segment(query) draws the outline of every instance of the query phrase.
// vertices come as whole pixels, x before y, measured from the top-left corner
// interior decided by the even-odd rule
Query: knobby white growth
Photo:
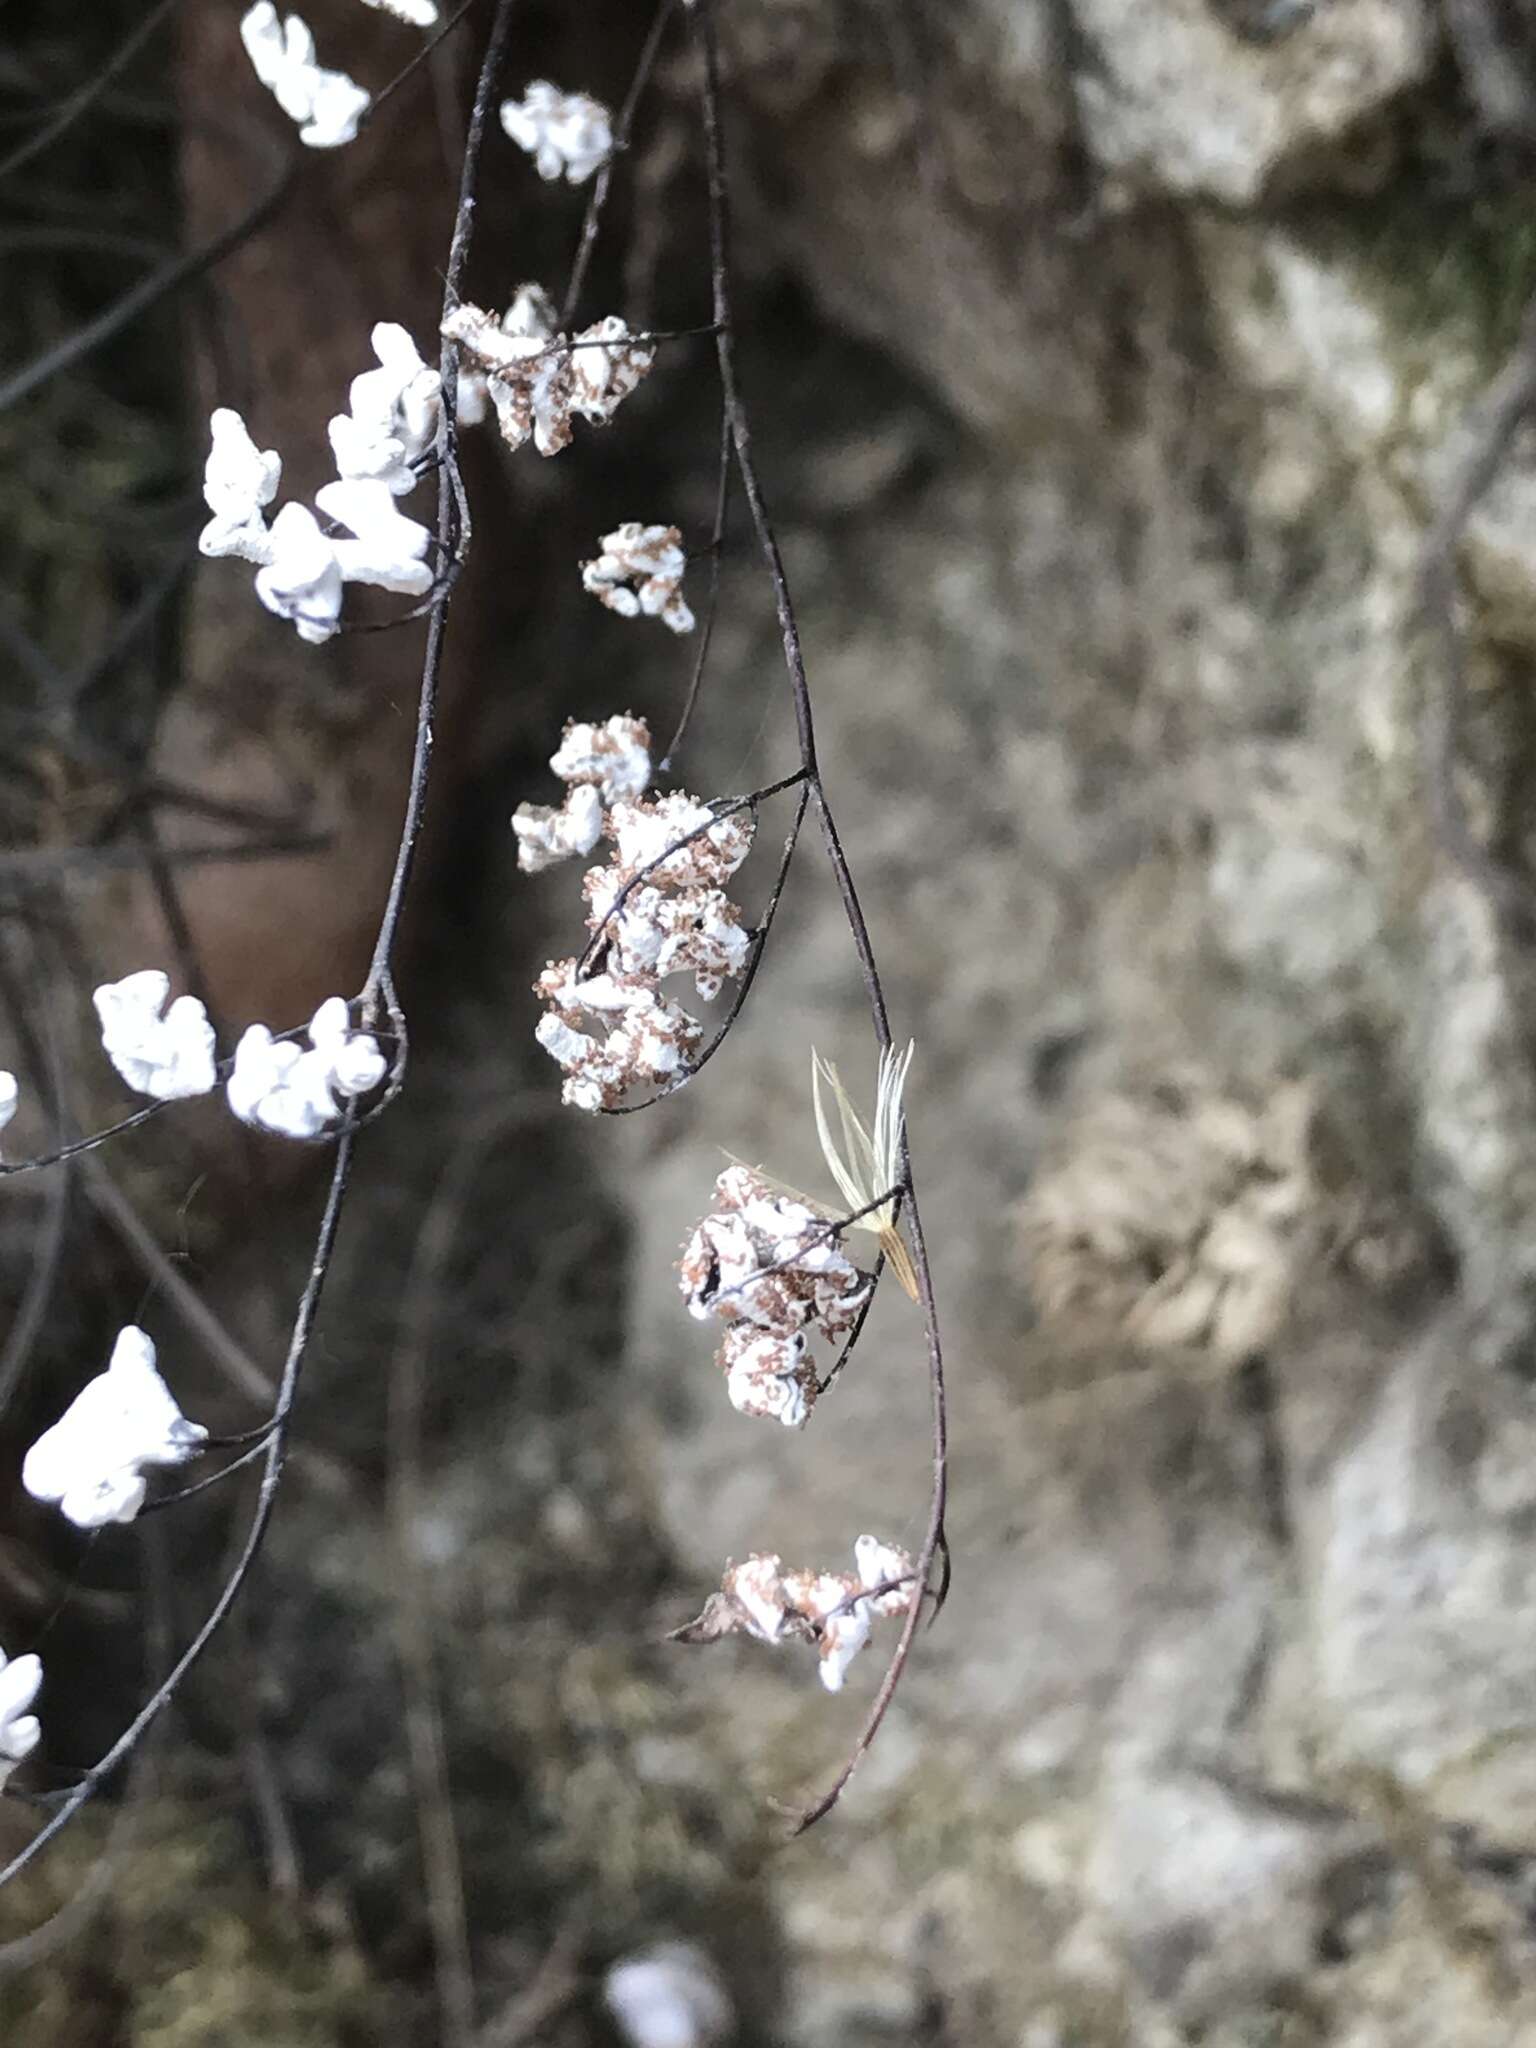
[[[853,1226],[874,1233],[908,1297],[916,1302],[919,1290],[909,1254],[897,1228],[894,1199],[869,1207],[900,1184],[904,1087],[916,1046],[910,1040],[904,1054],[889,1046],[882,1050],[878,1069],[874,1129],[872,1135],[852,1105],[835,1066],[812,1051],[813,1105],[819,1140],[828,1167],[852,1214],[868,1209]],[[823,1081],[831,1092],[838,1112],[842,1136],[841,1146],[834,1140],[822,1096]]]
[[[359,119],[370,103],[370,94],[344,73],[318,66],[313,35],[301,17],[291,14],[281,21],[271,0],[257,0],[241,20],[241,37],[259,81],[271,90],[282,108],[300,127],[300,141],[314,148],[332,148],[355,139]]]
[[[864,1534],[855,1542],[855,1572],[840,1573],[784,1568],[778,1554],[754,1554],[743,1563],[727,1566],[719,1592],[711,1596],[698,1620],[675,1632],[678,1640],[704,1643],[741,1632],[771,1644],[804,1639],[817,1649],[821,1681],[828,1691],[840,1691],[853,1659],[868,1641],[875,1621],[904,1614],[911,1606],[916,1593],[912,1561],[907,1552]]]
[[[349,392],[349,412],[332,417],[327,427],[340,479],[370,479],[385,483],[394,495],[406,495],[420,480],[415,467],[435,448],[441,411],[440,373],[424,363],[409,332],[398,323],[382,322],[374,326],[370,339],[380,367],[354,377]]]
[[[364,0],[364,4],[394,16],[407,24],[425,29],[436,25],[438,18],[438,10],[435,0]]]
[[[210,1093],[215,1085],[215,1034],[202,1001],[188,995],[179,996],[166,1008],[170,985],[166,973],[149,968],[97,988],[92,996],[100,1024],[103,1049],[128,1087],[158,1100],[174,1100]]]
[[[696,621],[680,590],[686,562],[678,528],[630,521],[601,538],[599,557],[581,563],[583,587],[621,617],[658,616],[675,633],[691,632]]]
[[[503,130],[517,146],[533,157],[540,176],[550,182],[563,174],[571,185],[581,184],[597,170],[613,151],[611,115],[600,102],[582,93],[566,94],[547,81],[536,81],[528,86],[522,100],[506,100],[499,109]]]
[[[269,611],[292,621],[301,639],[319,645],[338,632],[344,580],[336,552],[308,507],[292,500],[281,508],[270,529],[271,555],[267,564],[258,570],[255,580],[256,595]]]
[[[777,1189],[750,1168],[732,1165],[715,1182],[719,1208],[701,1221],[688,1241],[679,1264],[679,1284],[691,1314],[699,1320],[717,1319],[728,1326],[715,1360],[727,1376],[727,1396],[740,1412],[797,1427],[805,1422],[820,1389],[816,1369],[808,1353],[807,1335],[814,1330],[836,1346],[850,1335],[869,1298],[873,1278],[853,1264],[831,1234],[829,1220]]]
[[[258,451],[239,413],[229,408],[216,408],[210,416],[211,445],[204,472],[204,498],[213,516],[199,536],[199,550],[207,557],[235,556],[261,566],[271,560],[272,546],[263,511],[275,496],[281,479],[281,457],[275,450]]]
[[[650,734],[645,722],[628,715],[614,715],[601,725],[568,721],[560,747],[549,762],[554,773],[572,787],[561,808],[524,803],[512,814],[521,870],[537,874],[571,856],[589,854],[602,834],[605,804],[643,793],[651,778]]]
[[[354,538],[337,537],[330,541],[344,582],[371,584],[399,594],[422,595],[431,588],[434,574],[424,559],[433,537],[427,527],[402,515],[396,508],[390,485],[372,479],[347,479],[326,484],[315,494],[318,508],[339,526],[350,530]]]
[[[611,315],[571,337],[554,331],[555,311],[538,285],[524,285],[501,318],[466,301],[451,310],[442,323],[442,335],[458,342],[496,411],[501,432],[509,447],[519,449],[531,436],[540,454],[553,456],[571,443],[573,415],[600,425],[610,423],[620,403],[633,392],[654,364],[654,349],[631,338],[624,320]]]
[[[36,1653],[9,1659],[0,1649],[0,1790],[13,1771],[38,1746],[41,1730],[37,1717],[29,1712],[42,1683],[42,1664]]]
[[[604,1999],[628,2048],[716,2048],[733,2036],[735,2021],[731,2004],[714,1966],[703,1952],[691,1944],[670,1942],[619,1960],[609,1969],[604,1984]]]
[[[19,1107],[20,1091],[16,1076],[8,1070],[0,1070],[0,1133],[13,1121]]]
[[[155,1345],[144,1331],[130,1324],[120,1331],[107,1370],[88,1383],[60,1419],[35,1442],[23,1460],[22,1479],[26,1491],[41,1502],[58,1504],[67,1518],[84,1530],[134,1519],[147,1492],[146,1468],[179,1466],[199,1454],[208,1430],[184,1418],[157,1369]]]
[[[323,1002],[308,1025],[309,1049],[289,1040],[275,1040],[266,1025],[248,1026],[237,1047],[226,1093],[231,1108],[241,1120],[282,1136],[304,1139],[319,1136],[342,1112],[343,1102],[371,1091],[384,1079],[389,1065],[372,1034],[353,1029],[346,1000],[337,996]]]
[[[601,830],[617,849],[614,862],[588,870],[583,885],[589,904],[588,930],[599,937],[598,970],[578,979],[576,958],[550,963],[534,989],[551,1007],[536,1029],[537,1039],[566,1071],[562,1099],[591,1111],[616,1108],[634,1088],[680,1085],[704,1037],[702,1024],[660,989],[668,975],[690,973],[700,997],[712,1001],[727,978],[745,970],[754,938],[721,887],[749,852],[756,827],[748,810],[720,816],[684,792],[631,801],[618,799],[617,791],[649,778],[649,733],[639,720],[614,718],[602,726],[569,726],[553,763],[576,786],[562,814],[524,805],[514,820],[524,867],[549,865],[559,856],[549,843],[581,823],[574,809],[581,787],[593,786],[610,799]]]

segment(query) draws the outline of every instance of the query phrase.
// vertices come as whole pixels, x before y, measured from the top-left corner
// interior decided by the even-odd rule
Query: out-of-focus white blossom
[[[524,873],[537,874],[572,856],[589,854],[602,833],[603,802],[598,790],[590,785],[579,785],[571,789],[563,806],[557,808],[526,803],[519,805],[511,820],[517,842],[519,867]]]
[[[355,138],[359,119],[370,103],[370,95],[345,74],[318,66],[312,33],[301,17],[291,14],[281,20],[271,0],[258,0],[241,19],[241,37],[259,81],[273,92],[284,112],[300,125],[300,140],[311,147],[330,148]]]
[[[696,621],[680,590],[686,562],[678,528],[630,521],[602,537],[600,555],[581,564],[583,587],[621,617],[657,616],[675,633],[691,632]]]
[[[336,537],[330,541],[344,582],[371,584],[400,594],[421,596],[433,586],[432,570],[423,558],[431,543],[430,529],[398,512],[389,485],[374,479],[345,479],[326,484],[316,493],[316,505],[328,517],[356,537]]]
[[[40,1657],[33,1653],[10,1659],[0,1650],[0,1790],[18,1765],[37,1748],[41,1733],[39,1719],[29,1711],[41,1686],[43,1673]]]
[[[83,1530],[134,1519],[147,1492],[146,1468],[179,1466],[197,1455],[209,1432],[183,1416],[157,1368],[155,1345],[143,1330],[130,1324],[119,1332],[107,1370],[89,1382],[57,1422],[34,1443],[23,1461],[22,1480],[27,1492],[40,1501],[58,1504],[65,1516]]]
[[[166,1008],[170,984],[165,972],[148,968],[97,988],[92,997],[100,1023],[103,1048],[122,1079],[134,1090],[158,1100],[174,1100],[206,1094],[215,1086],[215,1034],[202,1001],[189,995],[179,996]]]
[[[604,425],[652,367],[655,349],[629,339],[626,323],[612,315],[577,335],[574,344],[552,330],[553,308],[539,286],[524,285],[502,318],[466,301],[450,310],[441,325],[444,336],[459,343],[472,368],[482,375],[504,439],[513,450],[532,437],[538,452],[549,457],[571,444],[573,413]]]
[[[258,451],[239,412],[221,406],[210,414],[211,444],[204,471],[204,498],[213,515],[199,536],[199,549],[205,557],[237,557],[261,566],[271,559],[271,543],[263,511],[276,495],[281,475],[281,457],[275,450]]]
[[[855,1545],[856,1571],[844,1573],[785,1568],[777,1554],[755,1554],[742,1563],[727,1566],[719,1592],[711,1596],[697,1620],[674,1633],[677,1640],[702,1643],[740,1632],[772,1644],[793,1640],[809,1641],[818,1651],[820,1680],[828,1691],[840,1691],[853,1659],[869,1640],[876,1619],[895,1617],[909,1611],[915,1596],[912,1561],[907,1552],[864,1534]]]
[[[338,631],[343,592],[343,574],[335,549],[323,533],[309,508],[294,501],[282,506],[270,528],[271,560],[256,572],[255,585],[258,598],[269,611],[292,621],[300,637],[311,644],[322,644]]]
[[[477,426],[483,423],[490,409],[490,401],[488,383],[484,373],[472,365],[463,365],[457,372],[455,388],[455,419],[458,426]]]
[[[878,1070],[874,1128],[872,1136],[853,1106],[834,1065],[812,1052],[813,1108],[823,1156],[852,1214],[869,1209],[852,1227],[875,1233],[904,1290],[914,1302],[918,1297],[916,1274],[896,1224],[894,1198],[870,1210],[869,1205],[898,1185],[901,1179],[902,1097],[915,1046],[910,1040],[903,1054],[890,1045],[882,1050]],[[821,1091],[824,1080],[833,1095],[841,1125],[842,1145],[833,1138]]]
[[[734,2014],[720,1979],[709,1959],[692,1944],[666,1943],[614,1963],[604,1981],[604,1998],[627,2048],[717,2048],[733,2034]]]
[[[438,8],[434,0],[364,0],[364,4],[392,15],[410,25],[425,29],[435,26],[438,20]]]
[[[372,1034],[353,1030],[346,1000],[334,996],[319,1007],[310,1023],[308,1050],[291,1040],[275,1040],[266,1025],[250,1025],[239,1042],[226,1092],[230,1107],[239,1119],[279,1135],[301,1139],[318,1137],[343,1111],[336,1097],[350,1098],[367,1092],[383,1081],[389,1065]]]
[[[349,390],[349,412],[332,417],[327,429],[341,479],[365,479],[384,482],[395,496],[407,494],[420,481],[415,467],[435,448],[441,411],[441,374],[423,361],[407,329],[395,322],[380,322],[372,329],[371,342],[380,367],[354,377]]]
[[[564,175],[572,185],[581,184],[595,172],[612,152],[613,139],[610,113],[600,102],[582,93],[566,94],[547,81],[536,81],[529,85],[522,99],[503,101],[499,112],[503,129],[515,144],[533,157],[540,176],[549,181]]]
[[[569,721],[564,729],[560,745],[550,760],[550,767],[557,777],[571,784],[596,786],[605,804],[642,796],[652,776],[649,728],[645,721],[628,714],[617,714],[600,723]]]
[[[0,1070],[0,1132],[4,1131],[14,1118],[18,1110],[20,1094],[19,1084],[15,1074],[7,1070]]]

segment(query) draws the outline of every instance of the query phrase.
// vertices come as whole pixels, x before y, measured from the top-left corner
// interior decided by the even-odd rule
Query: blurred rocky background
[[[842,1807],[791,1845],[778,1813],[834,1771],[877,1679],[873,1653],[834,1702],[790,1651],[661,1640],[749,1549],[840,1568],[861,1529],[914,1543],[928,1492],[927,1378],[918,1323],[895,1291],[804,1436],[733,1414],[672,1270],[726,1151],[825,1195],[809,1105],[810,1046],[873,1086],[857,968],[817,847],[807,839],[743,1025],[696,1085],[643,1118],[593,1124],[559,1108],[527,984],[580,928],[575,872],[517,876],[507,814],[554,793],[545,764],[564,719],[632,708],[671,730],[691,650],[592,607],[572,566],[621,517],[710,527],[718,410],[705,342],[672,350],[614,427],[551,463],[472,449],[475,559],[454,609],[438,785],[401,988],[413,1025],[412,1085],[363,1144],[275,1534],[253,1593],[134,1770],[0,1900],[0,2036],[29,2048],[780,2042],[798,2048],[1508,2048],[1536,2037],[1536,999],[1532,978],[1536,639],[1535,25],[1516,0],[722,0],[747,396],[802,622],[826,771],[913,1066],[908,1113],[951,1366],[953,1593]],[[155,959],[197,969],[227,1026],[292,1020],[361,978],[397,828],[420,629],[300,648],[225,563],[192,568],[207,404],[240,403],[297,488],[377,318],[430,337],[484,5],[349,150],[305,162],[237,252],[0,412],[4,1043],[32,1104],[8,1136],[18,1153],[113,1112],[85,1001],[95,981]],[[280,1357],[320,1197],[311,1157],[233,1143],[217,1107],[193,1105],[56,1178],[3,1188],[5,1467],[141,1313],[195,1415],[238,1429]],[[290,139],[241,66],[234,8],[183,8],[64,137],[0,179],[7,379],[274,188]],[[100,1752],[197,1624],[242,1526],[229,1493],[82,1546],[0,1481],[0,1642],[46,1657],[44,1790]],[[664,327],[698,324],[708,291],[692,60],[676,34],[636,129],[588,299]],[[677,771],[702,795],[744,791],[795,765],[771,600],[740,518],[731,527],[709,683]],[[496,135],[488,151],[473,295],[561,278],[581,214]],[[528,0],[509,72],[621,97],[650,11]],[[8,140],[26,138],[144,15],[117,0],[18,36],[3,60]],[[314,0],[316,33],[377,83],[416,46],[386,17]],[[24,1841],[36,1813],[8,1800],[0,1844]]]

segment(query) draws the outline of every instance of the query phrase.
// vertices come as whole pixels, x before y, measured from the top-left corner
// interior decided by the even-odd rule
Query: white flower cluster
[[[611,115],[600,102],[582,93],[564,94],[547,80],[531,82],[520,101],[509,99],[500,106],[501,125],[511,141],[534,158],[540,177],[551,182],[563,174],[572,186],[585,182],[613,152]]]
[[[0,1650],[0,1789],[4,1786],[12,1772],[37,1746],[41,1732],[38,1718],[29,1711],[42,1684],[42,1664],[36,1653],[10,1659]]]
[[[401,595],[422,596],[432,587],[433,573],[425,558],[431,543],[429,528],[400,514],[394,501],[420,481],[416,467],[435,446],[441,409],[439,375],[423,362],[408,332],[396,323],[378,323],[370,336],[380,367],[352,380],[349,412],[332,418],[328,430],[340,475],[316,493],[316,505],[336,531],[328,534],[307,506],[290,500],[267,526],[263,511],[277,493],[282,467],[278,452],[257,450],[239,413],[220,407],[210,417],[211,445],[205,468],[204,496],[213,516],[200,535],[199,550],[208,557],[234,556],[257,565],[255,590],[265,608],[291,621],[302,640],[319,645],[338,632],[345,584],[365,582]]]
[[[179,996],[166,1008],[170,984],[165,972],[149,968],[97,988],[92,996],[100,1024],[103,1049],[128,1087],[157,1100],[178,1100],[210,1093],[216,1083],[215,1035],[203,1003],[192,995]]]
[[[466,302],[452,309],[442,323],[442,335],[461,344],[473,383],[466,422],[484,416],[479,391],[494,405],[502,435],[510,448],[518,449],[531,437],[542,456],[553,456],[571,443],[573,415],[604,425],[653,367],[654,348],[633,340],[623,319],[611,315],[570,337],[556,331],[557,314],[548,296],[537,284],[524,284],[501,317]]]
[[[675,1633],[677,1640],[705,1643],[738,1632],[775,1645],[792,1639],[812,1642],[818,1652],[821,1681],[828,1691],[840,1691],[851,1662],[869,1640],[875,1620],[907,1613],[915,1596],[912,1561],[908,1553],[865,1534],[855,1544],[856,1571],[842,1574],[801,1569],[785,1570],[778,1554],[756,1554],[726,1569],[719,1592],[711,1596],[698,1620]]]
[[[551,765],[573,788],[561,810],[525,804],[514,816],[521,866],[534,873],[607,837],[615,849],[614,861],[587,871],[588,931],[600,937],[595,971],[578,980],[578,957],[550,963],[534,988],[551,1007],[537,1027],[538,1040],[566,1071],[563,1101],[592,1111],[618,1107],[632,1089],[679,1083],[704,1037],[702,1024],[660,989],[667,976],[688,973],[701,999],[713,1001],[727,978],[744,971],[754,938],[722,887],[751,849],[755,826],[745,809],[722,817],[683,791],[647,799],[641,793],[650,779],[649,735],[641,720],[615,716],[602,725],[570,724]]]
[[[687,562],[678,528],[630,521],[601,538],[599,556],[581,564],[583,587],[622,617],[657,616],[676,634],[691,632],[696,620],[682,593],[681,585]]]
[[[147,1492],[146,1468],[179,1466],[198,1455],[209,1433],[202,1425],[185,1420],[158,1371],[155,1345],[143,1330],[130,1324],[119,1332],[107,1370],[89,1382],[55,1424],[33,1443],[22,1464],[24,1490],[40,1501],[57,1505],[73,1524],[87,1530],[135,1518]]]
[[[287,1040],[275,1040],[269,1029],[260,1023],[249,1026],[238,1043],[226,1092],[230,1107],[242,1121],[281,1135],[302,1140],[319,1136],[351,1100],[380,1085],[389,1065],[372,1034],[352,1029],[347,1002],[338,995],[321,1004],[308,1026],[309,1049]]]
[[[735,1409],[748,1416],[775,1418],[789,1428],[804,1424],[818,1393],[818,1378],[808,1351],[808,1334],[814,1330],[836,1345],[851,1333],[873,1289],[873,1277],[856,1267],[829,1232],[828,1219],[801,1202],[776,1190],[754,1170],[737,1164],[720,1173],[715,1185],[719,1208],[701,1221],[686,1245],[679,1265],[680,1287],[692,1316],[727,1325],[716,1361],[727,1376],[727,1393]]]
[[[240,20],[241,37],[259,81],[273,93],[284,112],[301,125],[299,140],[314,148],[332,148],[354,140],[359,120],[370,103],[370,94],[344,73],[318,66],[312,32],[301,17],[292,13],[282,20],[271,0],[258,0]]]
[[[384,1079],[389,1065],[372,1034],[352,1028],[347,1001],[336,995],[320,1005],[308,1026],[309,1049],[275,1039],[265,1025],[250,1025],[237,1045],[226,1091],[230,1107],[241,1120],[282,1135],[307,1139],[321,1134],[351,1100],[372,1090]],[[201,1001],[181,995],[166,1008],[170,980],[162,971],[148,968],[98,988],[92,997],[100,1022],[103,1047],[120,1076],[134,1090],[162,1102],[211,1093],[217,1082],[214,1030]],[[17,1093],[13,1076],[0,1075],[0,1130],[14,1112]]]

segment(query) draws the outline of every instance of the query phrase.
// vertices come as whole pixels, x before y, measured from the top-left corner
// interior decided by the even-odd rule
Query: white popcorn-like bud
[[[355,538],[335,538],[330,542],[344,582],[368,583],[399,594],[421,596],[433,586],[432,570],[423,558],[431,543],[430,529],[398,512],[389,484],[375,479],[343,479],[325,485],[316,493],[317,508],[338,525],[349,529]]]
[[[408,330],[396,322],[379,322],[371,330],[371,342],[379,367],[353,378],[349,391],[349,413],[332,418],[328,430],[342,480],[367,479],[385,482],[396,497],[410,492],[419,480],[415,467],[435,448],[441,415],[441,381],[439,372],[424,362]]]
[[[319,1006],[309,1026],[309,1050],[292,1041],[275,1041],[268,1027],[253,1023],[240,1038],[226,1092],[231,1111],[241,1120],[282,1136],[299,1139],[317,1138],[342,1112],[337,1096],[352,1098],[381,1084],[389,1065],[372,1034],[353,1030],[346,1000],[335,996]]]
[[[4,1131],[14,1118],[19,1107],[20,1095],[19,1083],[15,1074],[7,1070],[0,1070],[0,1131]]]
[[[686,562],[678,528],[630,521],[602,537],[600,555],[581,564],[583,587],[621,617],[657,616],[675,633],[691,632],[696,621],[680,590]]]
[[[584,94],[565,94],[547,81],[534,81],[519,100],[506,100],[500,107],[500,120],[508,137],[534,159],[539,175],[549,182],[564,175],[570,184],[581,184],[595,172],[613,151],[613,140],[610,113],[600,102]]]
[[[778,1642],[790,1612],[782,1582],[781,1558],[777,1555],[754,1554],[742,1564],[729,1567],[722,1580],[722,1591],[742,1608],[749,1631],[765,1642]]]
[[[272,552],[271,561],[257,572],[255,586],[258,597],[267,610],[292,621],[300,637],[313,645],[322,643],[338,632],[343,593],[342,569],[335,550],[306,506],[292,501],[281,508],[270,529]]]
[[[634,1956],[622,1958],[609,1969],[604,1985],[604,1999],[627,2048],[717,2048],[731,2037],[734,2026],[733,2010],[713,1966],[698,1949],[684,1943],[666,1943]]]
[[[609,316],[576,334],[571,353],[571,408],[593,423],[609,423],[621,402],[632,393],[654,365],[654,347],[631,340],[627,324],[616,316]]]
[[[34,1443],[23,1461],[22,1480],[27,1493],[40,1501],[59,1505],[65,1516],[83,1530],[134,1519],[147,1492],[146,1468],[179,1466],[198,1454],[209,1432],[184,1417],[158,1371],[154,1344],[144,1331],[130,1324],[120,1331],[107,1370],[88,1383],[59,1420]]]
[[[364,0],[364,4],[392,15],[409,25],[424,29],[435,26],[438,20],[438,8],[434,0]]]
[[[652,771],[649,728],[645,721],[626,714],[616,714],[600,724],[568,721],[561,742],[549,765],[557,777],[571,784],[596,786],[605,804],[641,797],[651,781]]]
[[[210,449],[204,469],[204,498],[213,516],[199,535],[199,550],[206,557],[237,557],[261,566],[271,559],[271,541],[262,511],[275,497],[281,477],[281,459],[277,451],[257,449],[239,412],[222,406],[210,414]]]
[[[41,1687],[43,1670],[40,1658],[35,1653],[9,1658],[0,1650],[0,1790],[12,1773],[37,1747],[41,1732],[39,1719],[29,1711]]]
[[[281,21],[271,0],[258,0],[241,19],[241,37],[259,81],[272,91],[283,111],[300,125],[300,140],[310,147],[331,148],[354,139],[359,119],[370,103],[370,95],[344,73],[327,70],[317,65],[313,36],[301,17],[291,14]]]
[[[129,1088],[158,1100],[176,1100],[210,1093],[216,1083],[215,1034],[202,1001],[186,994],[166,1006],[170,984],[167,974],[151,968],[98,987],[92,996],[100,1024],[103,1050]]]
[[[563,806],[559,808],[522,803],[511,817],[517,841],[519,868],[527,874],[538,874],[570,857],[590,853],[602,831],[603,801],[597,789],[586,784],[572,788]]]

